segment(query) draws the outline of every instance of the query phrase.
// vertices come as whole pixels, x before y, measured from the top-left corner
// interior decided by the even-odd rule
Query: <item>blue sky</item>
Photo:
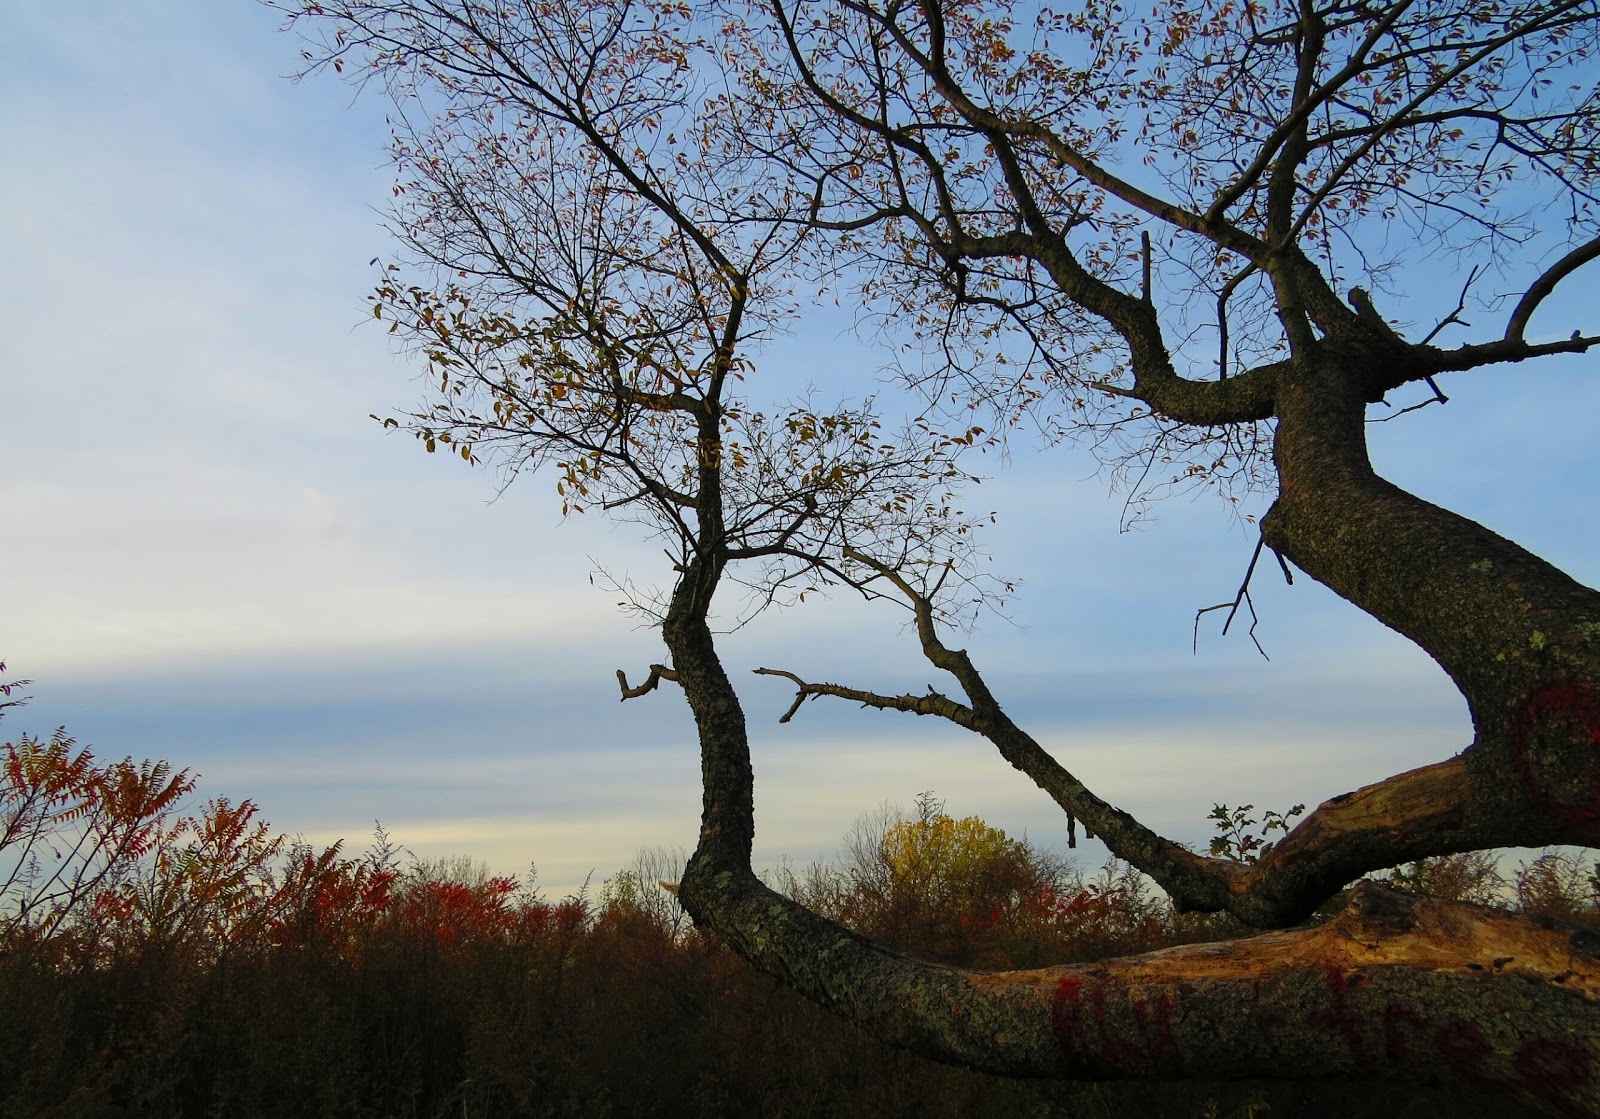
[[[367,416],[412,404],[423,391],[366,317],[373,259],[389,250],[378,216],[388,192],[381,107],[328,80],[291,84],[296,45],[253,3],[13,0],[0,15],[0,103],[8,171],[0,179],[0,473],[8,539],[0,569],[0,657],[35,682],[32,706],[8,719],[7,734],[63,724],[103,756],[161,757],[201,772],[204,794],[255,798],[276,827],[319,841],[366,839],[376,817],[418,855],[468,854],[507,872],[533,863],[556,893],[623,867],[643,845],[691,845],[698,821],[697,761],[686,707],[670,690],[620,705],[613,673],[661,659],[660,645],[588,582],[592,561],[656,578],[658,553],[601,520],[563,521],[546,485],[526,479],[495,501],[495,478],[383,432]],[[1464,705],[1424,655],[1306,579],[1287,589],[1271,568],[1256,580],[1266,664],[1239,632],[1221,639],[1209,614],[1197,657],[1189,651],[1195,609],[1232,597],[1254,539],[1215,502],[1168,501],[1153,524],[1119,533],[1120,505],[1085,456],[1018,443],[1011,467],[973,499],[1001,516],[987,540],[997,570],[1024,580],[1009,624],[991,620],[964,641],[1016,716],[1103,795],[1179,838],[1204,844],[1212,802],[1309,803],[1457,751],[1469,741]],[[1600,500],[1595,490],[1599,357],[1477,371],[1445,384],[1454,400],[1375,429],[1374,460],[1394,480],[1528,545],[1592,586],[1600,576]],[[828,854],[860,812],[934,788],[951,809],[1055,845],[1064,837],[1059,813],[981,741],[928,721],[812,704],[789,726],[776,725],[791,696],[780,682],[751,677],[745,700],[756,735],[759,865]],[[763,664],[882,690],[919,689],[933,680],[894,612],[839,600],[767,617],[725,643],[735,672]],[[829,319],[767,355],[775,374],[806,377],[809,356],[868,384],[882,358]],[[1534,336],[1591,328],[1595,275],[1577,275],[1539,314]],[[1453,278],[1419,273],[1417,290],[1437,297]]]

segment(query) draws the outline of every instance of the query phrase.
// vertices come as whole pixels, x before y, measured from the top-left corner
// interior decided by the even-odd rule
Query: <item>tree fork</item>
[[[699,731],[705,783],[701,837],[681,884],[679,898],[699,926],[721,937],[751,964],[885,1041],[937,1060],[1000,1075],[1071,1079],[1326,1078],[1458,1083],[1520,1099],[1557,1116],[1583,1116],[1600,1112],[1599,936],[1433,899],[1408,897],[1365,882],[1353,889],[1341,912],[1324,925],[1221,943],[1191,945],[1086,965],[989,974],[927,963],[880,946],[812,912],[758,882],[749,863],[754,826],[753,779],[743,715],[694,596],[679,589],[664,630]]]

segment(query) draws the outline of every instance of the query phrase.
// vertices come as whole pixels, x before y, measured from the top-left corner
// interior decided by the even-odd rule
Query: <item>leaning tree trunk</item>
[[[1372,840],[1390,851],[1429,831],[1441,851],[1494,845],[1600,844],[1600,595],[1518,545],[1457,514],[1424,501],[1376,475],[1368,459],[1364,435],[1365,405],[1371,387],[1338,366],[1305,363],[1281,379],[1277,395],[1279,496],[1262,524],[1265,541],[1322,583],[1423,648],[1455,682],[1468,704],[1475,731],[1454,792],[1440,784],[1438,812],[1416,803],[1396,804],[1389,834],[1374,833]]]
[[[928,964],[873,943],[762,885],[751,871],[752,774],[742,712],[701,619],[672,617],[666,626],[680,681],[700,726],[704,787],[703,833],[680,887],[680,899],[699,925],[722,937],[749,962],[887,1042],[963,1067],[1009,1076],[1110,1079],[1337,1078],[1460,1083],[1521,1098],[1558,1115],[1588,1115],[1600,1110],[1600,1088],[1592,1074],[1600,1062],[1600,937],[1364,884],[1352,891],[1343,912],[1321,926],[1220,943],[1187,946],[1088,965],[988,973]]]
[[[687,912],[757,967],[889,1043],[963,1067],[1009,1076],[1117,1079],[1352,1079],[1463,1084],[1568,1116],[1600,1115],[1600,936],[1360,883],[1338,915],[1322,925],[1081,965],[989,974],[930,964],[879,946],[763,886],[752,872],[753,779],[744,714],[712,644],[697,564],[684,578],[663,628],[677,674],[697,723],[702,751],[703,827],[679,893]],[[1398,489],[1373,474],[1364,450],[1362,393],[1325,369],[1281,386],[1278,447],[1281,493],[1263,527],[1268,543],[1321,581],[1428,649],[1468,696],[1478,739],[1464,756],[1324,804],[1261,868],[1229,885],[1273,893],[1264,912],[1303,913],[1356,875],[1414,854],[1512,842],[1578,842],[1595,836],[1594,744],[1600,724],[1593,686],[1597,596],[1507,540]]]
[[[1319,927],[1173,949],[1089,965],[988,973],[928,964],[873,943],[762,885],[750,869],[751,772],[741,713],[702,625],[670,625],[679,677],[700,720],[705,794],[702,837],[681,884],[680,899],[699,925],[719,935],[750,963],[887,1042],[962,1067],[1008,1076],[1103,1079],[1335,1078],[1459,1083],[1524,1099],[1558,1115],[1587,1116],[1600,1110],[1600,1088],[1593,1075],[1600,1062],[1600,937],[1362,884],[1352,891],[1343,912]]]

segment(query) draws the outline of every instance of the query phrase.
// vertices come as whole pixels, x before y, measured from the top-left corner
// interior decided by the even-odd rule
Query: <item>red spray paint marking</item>
[[[1083,1012],[1083,981],[1070,975],[1059,980],[1052,1004],[1052,1029],[1062,1050],[1069,1055],[1091,1055],[1110,1065],[1121,1065],[1136,1062],[1146,1056],[1157,1062],[1182,1060],[1182,1052],[1172,1031],[1172,1013],[1175,1003],[1169,994],[1161,993],[1153,1005],[1135,1000],[1130,1004],[1144,1048],[1112,1036],[1108,1024],[1105,984],[1095,983],[1090,986],[1089,995],[1095,1030],[1092,1039]]]
[[[1492,1046],[1481,1027],[1457,1018],[1437,1027],[1407,1003],[1389,1003],[1382,1016],[1383,1049],[1391,1062],[1404,1065],[1414,1057],[1406,1035],[1425,1046],[1430,1037],[1435,1051],[1460,1079],[1492,1093],[1516,1093],[1539,1100],[1555,1113],[1577,1119],[1590,1113],[1571,1096],[1592,1081],[1593,1067],[1587,1050],[1571,1042],[1554,1038],[1535,1038],[1521,1044],[1513,1059],[1513,1075],[1501,1079],[1482,1071],[1492,1057]],[[1070,975],[1059,980],[1052,1003],[1052,1028],[1065,1054],[1094,1056],[1113,1064],[1140,1057],[1138,1047],[1108,1037],[1104,984],[1092,983],[1090,995],[1100,1044],[1092,1042],[1083,1014],[1083,979]],[[1362,977],[1334,967],[1324,975],[1333,1006],[1307,1014],[1309,1026],[1338,1029],[1359,1065],[1372,1065],[1363,1034],[1365,1017],[1348,1003],[1348,992],[1362,982]],[[1176,1062],[1184,1057],[1171,1028],[1175,999],[1162,992],[1153,1004],[1134,1001],[1131,1008],[1149,1058],[1157,1062]],[[1278,1014],[1260,1008],[1255,1020],[1265,1034],[1289,1024]]]
[[[1410,1052],[1400,1028],[1403,1023],[1417,1029],[1426,1029],[1429,1024],[1406,1003],[1393,1003],[1386,1008],[1383,1020],[1383,1029],[1385,1041],[1385,1050],[1390,1060],[1396,1063],[1403,1063],[1409,1059]]]
[[[1362,1034],[1365,1019],[1361,1012],[1348,1006],[1347,993],[1351,985],[1351,979],[1347,972],[1338,968],[1330,968],[1324,977],[1333,1003],[1331,1008],[1309,1012],[1307,1019],[1309,1025],[1321,1028],[1338,1028],[1358,1066],[1365,1067],[1371,1063]]]
[[[1089,1051],[1088,1039],[1081,1015],[1081,980],[1069,976],[1061,979],[1056,990],[1052,1006],[1052,1026],[1059,1045],[1068,1054]]]
[[[1175,1000],[1163,991],[1158,997],[1154,1006],[1154,1020],[1149,1019],[1150,1006],[1137,1000],[1133,1005],[1135,1020],[1146,1050],[1152,1060],[1159,1062],[1178,1061],[1183,1055],[1172,1032],[1171,1018]]]
[[[1571,1101],[1570,1094],[1587,1083],[1591,1077],[1590,1061],[1586,1052],[1570,1042],[1549,1038],[1530,1040],[1519,1049],[1514,1064],[1520,1086],[1523,1092],[1541,1100],[1561,1114],[1576,1117],[1587,1114],[1586,1110]]]
[[[1537,688],[1530,694],[1513,722],[1510,734],[1510,754],[1512,765],[1528,791],[1539,803],[1565,822],[1592,829],[1600,824],[1600,692],[1588,685],[1564,683],[1548,683]],[[1529,752],[1530,739],[1537,724],[1553,717],[1575,724],[1579,737],[1586,737],[1593,747],[1586,766],[1587,786],[1576,800],[1560,799],[1544,786],[1544,780],[1535,767]]]
[[[1466,1082],[1488,1090],[1505,1090],[1509,1085],[1484,1074],[1481,1068],[1491,1054],[1491,1046],[1480,1028],[1466,1020],[1455,1019],[1438,1028],[1435,1038],[1435,1048],[1456,1075]]]
[[[1555,1038],[1533,1038],[1520,1045],[1513,1058],[1513,1075],[1501,1079],[1483,1071],[1493,1056],[1492,1045],[1479,1025],[1457,1018],[1437,1027],[1407,1003],[1395,1002],[1388,1005],[1381,1018],[1385,1052],[1391,1062],[1404,1065],[1414,1056],[1407,1036],[1425,1046],[1430,1039],[1436,1052],[1460,1079],[1492,1094],[1515,1093],[1541,1101],[1554,1113],[1575,1118],[1591,1114],[1572,1097],[1592,1080],[1593,1072],[1589,1051],[1571,1042]],[[1347,1005],[1347,992],[1359,984],[1361,977],[1336,968],[1328,970],[1326,982],[1334,1006],[1308,1013],[1307,1022],[1314,1027],[1338,1027],[1358,1065],[1370,1065],[1361,1034],[1363,1015]]]
[[[1591,1081],[1592,1072],[1589,1054],[1578,1045],[1556,1038],[1535,1038],[1521,1044],[1513,1059],[1514,1075],[1503,1078],[1487,1075],[1482,1068],[1492,1056],[1492,1046],[1480,1027],[1463,1019],[1452,1019],[1434,1031],[1434,1048],[1461,1080],[1494,1094],[1515,1093],[1542,1101],[1553,1112],[1576,1119],[1591,1113],[1571,1098],[1574,1093]],[[1386,1034],[1391,1022],[1403,1018],[1425,1033],[1432,1025],[1404,1004],[1391,1004],[1385,1013]],[[1403,1055],[1405,1048],[1402,1041],[1399,1046]]]
[[[1100,1040],[1100,1057],[1111,1064],[1123,1064],[1137,1059],[1140,1055],[1138,1049],[1131,1044],[1111,1037],[1107,1029],[1107,1020],[1105,990],[1104,984],[1097,984],[1093,987],[1092,994],[1095,1020]]]

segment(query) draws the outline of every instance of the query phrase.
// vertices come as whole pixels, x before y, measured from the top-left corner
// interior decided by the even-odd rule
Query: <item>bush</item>
[[[186,817],[177,811],[193,780],[158,763],[101,763],[60,735],[5,746],[0,825],[13,853],[0,952],[0,1119],[136,1116],[341,1119],[600,1116],[1070,1115],[1079,1116],[1453,1115],[1463,1106],[1455,1097],[1391,1088],[1237,1084],[1096,1085],[1011,1082],[932,1064],[885,1047],[800,999],[691,927],[667,888],[681,874],[682,854],[650,850],[596,891],[546,902],[533,879],[495,876],[473,861],[406,859],[383,829],[359,858],[275,836],[250,802],[212,801]],[[1112,862],[1093,875],[973,817],[954,818],[928,795],[914,817],[886,809],[857,823],[840,860],[778,875],[779,884],[826,914],[903,949],[964,966],[1007,968],[1098,958],[1238,932],[1219,918],[1176,914],[1131,867]],[[1594,918],[1595,869],[1575,857],[1545,852],[1516,875],[1516,900],[1530,911],[1564,919]],[[1470,895],[1491,880],[1479,863],[1431,860],[1396,875],[1403,886]],[[1471,1100],[1474,1115],[1519,1114]]]

